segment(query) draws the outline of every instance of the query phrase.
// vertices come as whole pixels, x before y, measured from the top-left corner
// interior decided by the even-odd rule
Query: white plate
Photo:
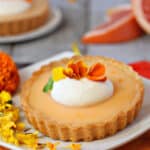
[[[57,8],[58,9],[53,9],[53,17],[50,19],[49,20],[46,24],[40,27],[39,28],[29,32],[23,34],[12,36],[0,36],[0,43],[4,44],[5,43],[10,43],[23,42],[29,40],[30,40],[41,37],[41,36],[46,35],[46,34],[51,32],[55,30],[53,29],[56,29],[61,22],[62,20],[62,14],[61,10]]]
[[[145,86],[145,92],[144,101],[142,109],[140,113],[136,119],[133,123],[123,130],[114,135],[101,140],[97,140],[92,142],[81,142],[82,146],[82,150],[100,150],[111,149],[119,146],[120,145],[125,143],[135,138],[143,133],[149,129],[150,129],[150,80],[144,79],[143,77],[143,81]],[[52,61],[55,60],[57,60],[66,57],[70,57],[74,54],[70,52],[65,52],[63,53],[62,53],[53,57],[30,66],[20,70],[21,80],[21,85],[30,75],[31,77],[32,72],[40,68],[42,65],[47,64]],[[7,147],[13,150],[23,150],[27,148],[21,147],[16,147],[6,143],[0,141],[0,145]],[[63,150],[63,147],[69,144],[69,142],[60,142],[62,143],[58,146],[58,150]],[[17,96],[16,96],[13,98],[16,102],[16,106],[17,104],[20,108],[19,100],[19,97]],[[43,136],[42,141],[49,141],[56,142],[50,138],[44,137]],[[26,122],[25,118],[22,113],[22,119]]]

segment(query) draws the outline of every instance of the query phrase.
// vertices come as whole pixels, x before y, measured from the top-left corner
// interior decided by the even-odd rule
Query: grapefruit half
[[[133,12],[137,20],[137,21],[143,29],[144,30],[149,34],[150,34],[150,0],[132,0],[132,4]]]
[[[103,43],[114,43],[123,42],[135,39],[143,34],[143,30],[141,28],[138,24],[132,12],[132,11],[131,7],[124,6],[120,6],[110,10],[108,14],[109,15],[109,19],[103,24],[97,27],[93,30],[85,34],[82,39],[82,42],[86,44]]]

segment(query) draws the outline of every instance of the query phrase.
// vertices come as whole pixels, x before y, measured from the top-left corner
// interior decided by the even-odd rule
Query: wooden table
[[[103,0],[105,1],[99,0],[78,0],[78,2],[74,4],[70,4],[67,0],[51,0],[52,5],[56,7],[60,7],[64,15],[64,20],[62,24],[59,29],[54,32],[53,33],[38,39],[31,41],[14,44],[0,44],[0,48],[9,53],[14,59],[19,66],[27,65],[33,63],[51,56],[59,52],[65,51],[71,49],[71,42],[78,41],[83,54],[98,55],[103,55],[113,57],[119,60],[123,61],[127,63],[139,60],[146,60],[144,59],[150,60],[150,36],[143,36],[143,37],[130,42],[118,44],[105,44],[86,46],[79,43],[81,37],[85,32],[103,22],[105,18],[105,11],[110,8],[115,6],[129,2],[129,0]],[[138,139],[122,147],[118,150],[134,150],[132,149],[141,150],[150,150],[150,131],[149,131]]]

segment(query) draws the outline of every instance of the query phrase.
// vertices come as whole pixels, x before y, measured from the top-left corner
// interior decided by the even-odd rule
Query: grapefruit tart
[[[103,138],[107,136],[115,134],[118,131],[123,129],[135,119],[142,105],[144,89],[143,84],[139,76],[128,66],[123,63],[110,58],[98,56],[75,56],[70,59],[66,58],[59,61],[56,61],[44,66],[39,70],[33,73],[32,77],[25,82],[22,88],[21,95],[21,101],[23,109],[29,122],[38,130],[44,134],[54,139],[58,139],[66,141],[90,141]]]
[[[39,27],[47,22],[49,17],[51,13],[50,13],[47,0],[0,0],[0,36],[4,36],[20,34],[26,32],[30,31]]]

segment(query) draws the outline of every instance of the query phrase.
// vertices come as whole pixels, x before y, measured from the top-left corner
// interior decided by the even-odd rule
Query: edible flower
[[[53,81],[58,81],[64,78],[65,78],[65,76],[63,72],[64,68],[62,67],[57,67],[53,69],[52,72]]]
[[[98,63],[94,64],[94,65],[90,67],[87,78],[90,80],[97,81],[105,81],[106,80],[105,71],[106,73],[105,66],[104,65],[100,63]]]
[[[73,143],[68,146],[66,147],[69,148],[72,150],[81,150],[81,144],[77,144]]]
[[[76,43],[73,43],[72,45],[72,49],[75,55],[81,55],[80,49],[78,47]]]
[[[89,79],[90,80],[95,81],[99,81],[103,82],[106,81],[107,78],[105,72],[106,74],[106,71],[105,66],[101,63],[97,62],[99,63],[94,64],[90,67],[88,67],[88,65],[81,60],[76,62],[70,61],[68,64],[66,68],[61,67],[57,67],[53,69],[52,70],[52,74],[51,78],[50,78],[45,86],[44,85],[43,92],[50,92],[48,91],[52,90],[54,82],[56,82],[63,79],[67,77],[70,78],[74,79],[79,80],[84,77]]]
[[[56,147],[61,143],[58,142],[54,143],[54,144],[50,142],[49,143],[48,141],[47,146],[49,149],[50,150],[56,150]]]
[[[86,76],[88,69],[87,65],[84,63],[82,62],[84,61],[79,61],[75,63],[71,62],[69,63],[66,69],[64,69],[64,73],[67,77],[76,79],[80,79],[84,77],[85,76]]]
[[[1,91],[0,96],[0,103],[4,103],[3,104],[11,100],[11,94],[5,91]]]
[[[10,93],[14,93],[16,90],[19,84],[19,75],[18,70],[16,65],[12,59],[9,55],[2,51],[0,51],[0,91],[4,91],[3,90],[10,92]]]
[[[23,144],[34,149],[37,149],[38,145],[38,132],[33,132],[35,133],[16,133],[16,138],[17,138],[19,143],[22,144]]]
[[[25,128],[25,124],[22,122],[20,122],[19,108],[15,107],[12,103],[12,99],[11,94],[5,91],[1,91],[3,92],[0,92],[0,138],[4,141],[8,143],[14,144],[16,145],[20,145],[22,144],[34,149],[37,149],[38,143],[37,144],[38,140],[37,132],[33,133],[26,133],[24,132]]]

